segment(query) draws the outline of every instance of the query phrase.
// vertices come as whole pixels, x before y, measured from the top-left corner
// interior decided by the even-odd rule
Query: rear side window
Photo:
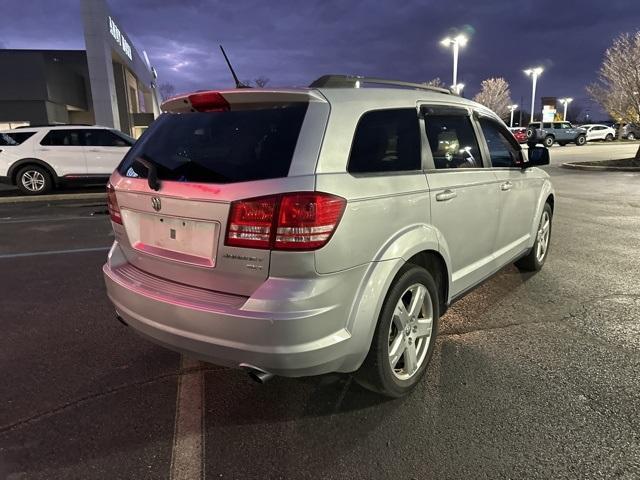
[[[134,143],[125,139],[123,135],[118,135],[112,131],[104,129],[88,129],[84,130],[85,140],[85,144],[88,146],[120,147],[127,147],[132,145]]]
[[[470,119],[468,115],[430,115],[425,115],[425,124],[426,132],[436,169],[465,168],[483,168],[482,160],[476,136]]]
[[[361,117],[355,132],[347,169],[351,173],[368,173],[410,171],[421,170],[420,133],[416,108],[369,111]]]
[[[0,133],[0,146],[12,146],[19,145],[25,141],[32,136],[36,132],[11,132],[7,133]]]
[[[83,146],[82,131],[78,129],[70,130],[65,130],[60,129],[49,131],[41,141],[41,145],[54,146]]]
[[[135,144],[125,157],[118,170],[122,175],[133,177],[147,175],[146,169],[134,159],[141,157],[155,165],[159,179],[188,182],[217,183],[229,183],[287,177],[300,131],[307,109],[307,104],[272,105],[235,111],[224,111],[172,114],[167,113],[160,116]]]

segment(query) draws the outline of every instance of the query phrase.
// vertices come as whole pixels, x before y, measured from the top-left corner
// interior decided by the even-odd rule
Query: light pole
[[[531,113],[530,122],[533,122],[534,118],[535,100],[537,80],[539,76],[544,70],[542,67],[536,67],[534,68],[530,68],[524,71],[525,74],[532,77],[532,90],[531,109]]]
[[[562,98],[558,100],[561,102],[559,103],[563,104],[564,108],[563,120],[566,121],[567,119],[567,110],[568,104],[572,102],[574,100],[571,98]]]
[[[459,54],[459,48],[464,47],[467,43],[469,39],[465,36],[460,34],[453,38],[448,37],[444,39],[440,42],[444,47],[453,46],[453,85],[456,86],[457,84],[458,56]]]
[[[510,112],[510,127],[513,127],[513,123],[514,113],[518,106],[517,104],[513,104],[508,107]]]

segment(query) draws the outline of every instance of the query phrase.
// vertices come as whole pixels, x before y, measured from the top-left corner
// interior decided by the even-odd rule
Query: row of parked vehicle
[[[543,143],[545,146],[550,147],[556,143],[561,146],[571,143],[581,146],[591,141],[612,141],[618,137],[618,130],[622,127],[621,136],[622,139],[633,140],[640,138],[640,126],[631,123],[627,124],[614,124],[613,126],[602,124],[586,124],[578,126],[573,126],[570,122],[562,121],[560,122],[532,122],[526,127],[512,127],[510,129],[517,141],[522,144],[526,143],[531,144]]]

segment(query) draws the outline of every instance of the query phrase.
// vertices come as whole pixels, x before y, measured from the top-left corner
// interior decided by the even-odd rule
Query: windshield
[[[156,166],[158,179],[188,182],[221,183],[230,183],[283,177],[287,176],[302,123],[307,109],[307,104],[294,104],[262,106],[245,110],[196,113],[166,113],[159,117],[137,142],[124,159],[118,170],[124,176],[134,177],[147,175],[146,168],[135,160],[140,157]]]

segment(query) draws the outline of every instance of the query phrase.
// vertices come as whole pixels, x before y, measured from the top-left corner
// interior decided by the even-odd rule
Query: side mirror
[[[523,163],[522,167],[525,168],[536,166],[549,165],[550,163],[550,158],[548,149],[546,147],[538,146],[534,146],[528,148],[528,162]]]

